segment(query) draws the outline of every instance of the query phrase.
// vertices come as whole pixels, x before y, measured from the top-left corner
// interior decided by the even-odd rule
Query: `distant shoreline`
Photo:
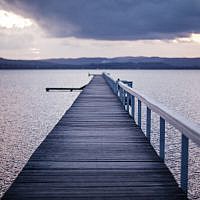
[[[70,70],[82,70],[80,69],[87,70],[127,70],[164,70],[162,69],[169,70],[200,70],[200,58],[171,58],[149,57],[117,57],[115,58],[76,58],[72,59],[72,58],[67,59],[63,58],[57,59],[35,60],[12,60],[8,59],[0,58],[0,69],[5,70],[11,69],[12,70],[25,69],[29,70],[30,69],[48,69],[46,70],[54,69],[52,70],[58,69],[65,70],[63,69]]]
[[[44,68],[46,69],[42,68],[16,68],[18,69],[12,68],[1,68],[0,71],[4,71],[8,70],[10,71],[19,70],[17,71],[24,70],[45,70],[43,71],[48,70],[78,70],[76,71],[81,70],[156,70],[154,71],[159,70],[186,70],[186,71],[193,70],[198,70],[196,71],[200,70],[200,68],[172,68],[174,69],[170,68],[147,68],[149,69],[145,68],[139,68],[135,69],[131,68],[103,68],[96,69],[96,68],[68,68],[67,69],[61,68]]]

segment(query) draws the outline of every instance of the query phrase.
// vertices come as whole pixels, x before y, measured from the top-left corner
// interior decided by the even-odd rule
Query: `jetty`
[[[198,131],[198,127],[194,128],[193,124],[185,125],[181,118],[178,118],[171,113],[167,111],[160,105],[137,93],[132,86],[131,82],[127,81],[114,80],[109,74],[103,74],[101,75],[94,75],[88,85],[84,87],[79,96],[32,155],[26,165],[3,197],[3,200],[51,200],[91,199],[128,200],[132,199],[137,200],[164,200],[187,199],[188,169],[188,138],[194,140],[199,143],[200,139]],[[165,156],[165,122],[166,120],[184,133],[182,137],[181,183],[178,184],[164,162]],[[151,131],[151,111],[157,112],[160,116],[160,153],[159,156],[150,143]],[[147,131],[145,134],[141,128],[141,107],[143,103],[147,106]],[[137,125],[136,122],[136,108],[135,103],[136,99],[138,100]]]

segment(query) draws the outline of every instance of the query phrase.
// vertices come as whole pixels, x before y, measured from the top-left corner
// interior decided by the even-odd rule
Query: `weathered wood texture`
[[[82,92],[70,108],[34,153],[24,168],[6,194],[3,199],[6,200],[41,200],[86,199],[107,199],[111,200],[138,199],[143,199],[147,200],[152,199],[187,199],[179,188],[172,175],[165,165],[160,160],[142,132],[123,109],[119,101],[108,86],[102,76],[95,76],[90,83]]]

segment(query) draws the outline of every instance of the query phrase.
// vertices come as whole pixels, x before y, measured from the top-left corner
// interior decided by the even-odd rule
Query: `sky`
[[[181,57],[200,57],[200,0],[98,0],[0,0],[0,57],[15,59],[35,59],[58,58],[97,57],[139,56]]]

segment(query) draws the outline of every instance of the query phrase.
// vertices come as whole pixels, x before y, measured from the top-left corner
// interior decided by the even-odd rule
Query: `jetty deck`
[[[80,94],[71,107],[64,115],[54,128],[33,154],[17,178],[4,196],[3,200],[39,200],[88,199],[107,199],[112,200],[145,199],[143,200],[157,199],[161,200],[168,199],[187,199],[186,195],[181,190],[169,170],[156,153],[141,130],[123,108],[120,101],[114,94],[101,75],[96,75],[84,89]]]

